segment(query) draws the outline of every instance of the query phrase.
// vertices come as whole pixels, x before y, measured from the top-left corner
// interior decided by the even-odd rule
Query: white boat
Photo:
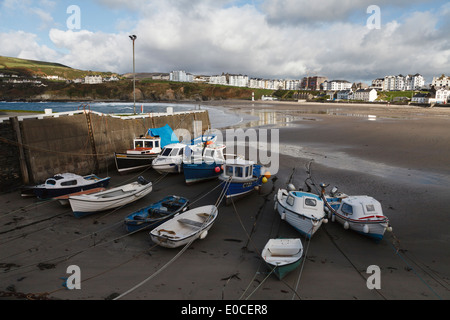
[[[69,201],[74,215],[78,218],[98,212],[117,208],[129,204],[142,198],[149,194],[152,190],[152,183],[147,181],[143,178],[139,177],[138,181],[122,186],[105,191],[93,194],[87,194],[69,197]]]
[[[327,223],[326,214],[324,208],[324,202],[319,196],[311,193],[300,191],[295,191],[295,188],[291,184],[289,190],[281,189],[280,188],[274,199],[275,203],[275,208],[281,216],[281,219],[287,222],[303,235],[307,238],[311,238],[317,230],[321,227],[322,223]]]
[[[381,241],[386,230],[393,231],[389,223],[389,219],[384,215],[380,202],[372,197],[364,195],[362,196],[349,196],[337,192],[337,188],[333,189],[330,195],[325,195],[325,185],[321,185],[322,191],[322,197],[325,203],[325,208],[333,222],[337,220],[346,230],[350,229],[367,236],[377,241]]]
[[[153,242],[161,246],[169,248],[176,248],[187,244],[199,238],[204,239],[207,235],[209,230],[215,221],[218,215],[218,208],[212,205],[192,209],[178,215],[161,225],[151,231],[150,235]]]
[[[175,143],[177,144],[172,144],[165,146],[161,153],[154,159],[152,163],[152,167],[158,172],[162,174],[165,173],[180,173],[183,168],[182,162],[185,148],[188,145],[180,143]]]
[[[300,239],[272,239],[268,241],[268,242],[262,252],[262,257],[264,260],[279,279],[283,279],[286,275],[296,269],[300,264],[302,259],[303,253],[303,247],[302,243]]]
[[[115,153],[115,161],[117,169],[120,174],[128,173],[134,171],[142,170],[150,166],[151,166],[153,160],[160,154],[161,150],[161,137],[146,136],[142,136],[133,140],[133,149],[129,149],[123,153]]]

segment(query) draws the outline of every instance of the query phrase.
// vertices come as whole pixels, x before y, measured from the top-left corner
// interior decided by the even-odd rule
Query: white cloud
[[[53,61],[57,60],[59,57],[58,53],[48,47],[44,45],[40,45],[37,36],[34,34],[28,33],[21,31],[14,31],[16,32],[0,33],[0,41],[1,55],[5,56],[16,57],[26,59],[36,60]]]

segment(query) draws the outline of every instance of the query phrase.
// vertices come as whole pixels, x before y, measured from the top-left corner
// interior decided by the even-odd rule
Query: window
[[[250,169],[250,167],[245,167],[245,175],[246,177],[250,177],[251,176],[251,172],[252,172]]]
[[[375,210],[375,206],[372,204],[368,204],[370,205],[366,205],[366,211],[369,212],[374,212]]]
[[[179,150],[180,149],[176,148],[175,149],[174,148],[170,154],[171,156],[175,156],[178,155]]]
[[[154,142],[155,148],[159,148],[160,146],[160,142],[158,141],[156,141]]]
[[[142,141],[136,141],[135,144],[135,148],[141,148],[143,146]]]
[[[145,144],[145,148],[153,148],[153,142],[151,141],[146,141]]]
[[[77,181],[75,180],[70,180],[72,181],[63,182],[62,181],[61,186],[72,186],[77,185]]]
[[[231,166],[227,166],[226,169],[226,175],[229,176],[233,176],[233,169],[235,169]]]
[[[286,201],[288,205],[293,206],[295,201],[294,197],[292,196],[288,196],[287,200]]]
[[[169,156],[172,150],[171,148],[165,148],[162,153],[161,155],[164,156]]]
[[[353,214],[353,210],[352,206],[345,203],[342,206],[342,212],[348,215],[352,215]]]
[[[56,181],[52,179],[48,179],[46,182],[46,184],[51,185],[56,185]]]
[[[235,170],[235,176],[238,177],[243,177],[243,168],[241,167],[236,167]]]
[[[307,198],[305,200],[305,204],[306,206],[315,207],[317,206],[317,201],[315,199]]]

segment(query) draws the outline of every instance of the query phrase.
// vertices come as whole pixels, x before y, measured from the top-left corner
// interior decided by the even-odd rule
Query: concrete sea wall
[[[70,172],[82,175],[94,173],[102,173],[108,170],[115,170],[114,152],[123,152],[132,147],[134,138],[146,134],[149,128],[156,128],[169,124],[173,130],[182,129],[189,131],[192,136],[208,130],[210,126],[210,121],[208,111],[195,111],[160,114],[146,114],[137,116],[119,117],[87,111],[50,114],[35,116],[17,117],[0,120],[0,191],[4,192],[22,185],[41,183],[50,176],[59,173]],[[195,122],[201,122],[201,127],[195,126]]]

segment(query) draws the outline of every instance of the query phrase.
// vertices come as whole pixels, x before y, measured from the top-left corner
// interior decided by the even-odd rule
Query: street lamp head
[[[131,35],[129,36],[132,41],[133,39],[133,41],[137,39],[137,36],[135,35]]]

